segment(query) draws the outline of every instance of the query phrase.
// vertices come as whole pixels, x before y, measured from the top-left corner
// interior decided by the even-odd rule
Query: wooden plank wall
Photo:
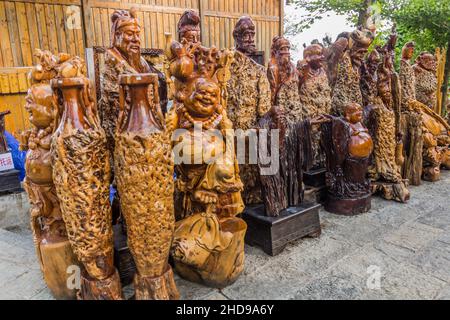
[[[143,27],[141,35],[142,46],[148,48],[165,48],[165,33],[170,31],[176,40],[176,25],[183,12],[187,9],[199,10],[202,20],[202,42],[207,46],[215,46],[221,48],[234,48],[232,33],[235,24],[241,15],[251,15],[257,26],[257,41],[258,50],[265,51],[268,62],[272,38],[282,31],[282,0],[0,0],[0,110],[11,109],[13,115],[7,117],[7,128],[12,131],[25,128],[28,123],[28,117],[23,108],[24,97],[28,86],[25,86],[27,67],[36,63],[33,53],[35,48],[47,49],[53,52],[65,52],[83,57],[87,46],[110,46],[110,16],[114,10],[137,7],[140,22]]]

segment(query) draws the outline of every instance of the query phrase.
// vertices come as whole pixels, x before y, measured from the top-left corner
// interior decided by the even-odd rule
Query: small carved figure
[[[327,200],[325,206],[326,210],[334,213],[348,215],[353,215],[369,211],[371,206],[371,195],[370,182],[367,178],[367,173],[370,156],[373,150],[373,142],[368,130],[362,125],[362,109],[360,105],[354,103],[347,105],[344,109],[344,117],[338,117],[328,116],[331,121],[322,124],[322,137],[327,156],[327,165],[326,182],[328,190]]]
[[[416,59],[415,63],[413,67],[415,73],[416,99],[420,102],[428,106],[433,111],[436,103],[437,81],[436,70],[437,66],[436,62],[436,58],[433,54],[426,52],[422,52]]]
[[[154,67],[148,64],[141,54],[140,32],[141,28],[135,11],[117,10],[111,15],[111,47],[106,51],[105,58],[105,66],[103,72],[103,80],[101,84],[101,98],[99,102],[99,108],[101,124],[107,135],[107,144],[111,157],[114,153],[115,133],[119,111],[119,75],[124,74],[153,73],[158,74],[159,80],[159,92],[161,109],[165,114],[167,103],[167,87],[164,75]]]
[[[109,199],[110,169],[109,154],[105,132],[101,127],[89,80],[84,75],[84,61],[76,57],[60,65],[57,77],[50,82],[59,106],[60,123],[53,136],[52,143],[53,171],[53,177],[70,243],[78,259],[83,265],[79,298],[85,300],[102,300],[121,299],[122,295],[119,275],[113,264],[112,214]]]
[[[46,283],[56,299],[76,299],[76,290],[67,288],[67,268],[72,265],[78,265],[78,261],[73,252],[68,238],[53,180],[51,157],[51,143],[52,135],[57,125],[57,106],[53,97],[53,92],[49,82],[52,77],[56,76],[58,64],[63,62],[67,58],[65,54],[54,56],[48,51],[42,51],[37,48],[35,55],[39,62],[32,70],[30,76],[32,83],[25,100],[25,107],[30,116],[30,121],[33,127],[21,135],[21,149],[27,151],[25,166],[26,170],[26,177],[24,181],[24,187],[28,195],[31,207],[30,213],[33,236],[39,263]]]
[[[121,75],[119,79],[121,87],[120,96],[120,111],[116,136],[115,161],[117,184],[121,197],[121,208],[127,222],[128,245],[133,255],[137,268],[134,280],[135,296],[137,300],[152,299],[178,299],[179,295],[173,277],[172,269],[168,263],[169,251],[172,240],[175,224],[175,220],[173,200],[174,184],[173,179],[173,160],[171,152],[170,136],[165,130],[164,119],[158,118],[159,98],[157,93],[158,83],[157,74],[138,74],[136,75]]]
[[[277,36],[273,40],[271,50],[271,59],[269,63],[267,74],[271,88],[272,105],[276,105],[284,110],[285,115],[290,122],[296,122],[301,120],[306,116],[301,104],[298,90],[299,84],[298,74],[295,65],[291,62],[290,47],[290,43],[286,38]]]
[[[368,30],[363,29],[354,31],[347,37],[341,37],[327,50],[328,54],[327,58],[328,66],[328,76],[332,90],[332,103],[333,113],[337,115],[341,115],[344,107],[351,103],[363,104],[363,100],[360,88],[360,69],[363,59],[367,52],[370,45],[374,38],[373,34]]]
[[[187,43],[194,44],[201,43],[200,16],[196,11],[192,10],[188,10],[183,13],[180,19],[177,26],[179,38],[179,42],[182,43],[184,39]]]
[[[167,118],[167,127],[170,132],[174,132],[174,152],[177,157],[182,150],[182,162],[176,166],[177,177],[176,186],[182,196],[183,219],[177,222],[171,253],[175,263],[175,269],[183,278],[215,287],[223,287],[235,281],[244,268],[244,239],[246,224],[242,219],[235,217],[243,211],[244,207],[241,196],[242,186],[239,175],[239,170],[233,149],[233,137],[224,138],[227,129],[233,129],[232,122],[228,119],[226,111],[226,83],[229,77],[228,69],[232,61],[232,53],[228,51],[219,51],[214,48],[206,48],[199,45],[192,47],[186,41],[183,45],[174,41],[171,46],[171,74],[176,79],[175,84],[177,89],[175,106],[170,111]]]
[[[233,34],[236,44],[236,50],[234,54],[234,60],[230,68],[231,77],[228,82],[227,87],[228,98],[226,111],[229,118],[232,121],[234,129],[240,129],[244,130],[255,129],[259,120],[271,107],[271,96],[270,85],[266,73],[265,68],[252,60],[246,54],[254,51],[256,47],[255,42],[255,25],[250,17],[242,16],[238,21],[234,29]],[[240,172],[241,178],[244,184],[244,191],[243,196],[245,204],[255,204],[262,203],[260,182],[258,168],[256,164],[249,164],[247,153],[245,164],[240,164]],[[251,146],[248,143],[248,151]]]

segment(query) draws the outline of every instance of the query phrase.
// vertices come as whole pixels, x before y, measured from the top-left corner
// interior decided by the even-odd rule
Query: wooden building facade
[[[36,62],[33,56],[34,48],[39,48],[57,52],[65,52],[84,57],[86,49],[95,46],[110,46],[110,16],[115,9],[129,9],[133,7],[138,8],[138,16],[142,26],[141,45],[146,48],[164,48],[164,34],[170,32],[176,38],[176,25],[183,12],[190,8],[198,11],[201,17],[202,41],[204,45],[222,48],[234,48],[232,33],[234,25],[240,16],[248,15],[253,18],[257,27],[257,49],[265,52],[266,61],[268,61],[272,37],[283,33],[283,0],[4,0],[0,0],[0,111],[10,109],[13,113],[7,118],[7,131],[16,132],[28,126],[27,114],[23,107],[25,94],[28,88],[27,74],[31,66]]]

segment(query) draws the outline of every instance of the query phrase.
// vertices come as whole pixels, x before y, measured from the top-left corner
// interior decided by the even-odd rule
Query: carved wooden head
[[[321,45],[317,44],[312,44],[305,48],[303,52],[304,61],[308,64],[311,69],[316,70],[320,69],[324,67],[324,59],[325,61],[324,53],[324,49]]]
[[[220,100],[220,89],[219,85],[212,80],[207,79],[203,78],[199,78],[195,84],[195,88],[191,95],[186,99],[185,104],[186,108],[191,115],[195,117],[205,118],[211,116],[218,108]]]
[[[193,44],[201,42],[200,18],[199,14],[193,10],[188,10],[183,13],[180,19],[177,26],[179,38],[180,43],[184,39],[187,43]]]
[[[363,29],[361,30],[357,30],[353,31],[350,35],[351,44],[350,47],[350,56],[352,60],[353,65],[360,66],[367,52],[369,47],[374,40],[374,36],[369,30]]]
[[[402,49],[402,59],[407,60],[413,59],[412,58],[414,53],[415,47],[415,43],[412,41],[405,44]]]
[[[362,108],[359,104],[355,103],[348,103],[344,109],[344,117],[346,121],[353,124],[361,122],[363,113]]]
[[[436,61],[436,57],[432,54],[428,52],[423,52],[417,57],[416,61],[416,65],[417,64],[424,69],[430,71],[436,71],[437,65]]]
[[[124,56],[128,58],[132,56],[140,55],[140,50],[141,46],[140,41],[140,33],[141,29],[137,18],[135,10],[131,9],[130,11],[124,10],[117,10],[112,14],[111,19],[112,26],[111,29],[111,46],[117,48]]]
[[[274,37],[272,42],[271,51],[272,58],[276,59],[278,64],[280,65],[285,64],[289,64],[291,60],[291,57],[290,52],[291,46],[290,42],[286,38],[278,36],[277,36],[275,37]]]
[[[242,16],[237,22],[233,31],[233,36],[236,43],[236,49],[241,52],[247,55],[252,54],[256,52],[256,45],[255,41],[256,29],[255,25],[252,19],[248,16]]]
[[[32,85],[25,99],[25,108],[29,113],[30,116],[29,119],[32,124],[38,128],[42,128],[43,129],[49,127],[53,122],[55,118],[56,114],[56,106],[54,102],[53,96],[53,92],[50,84],[46,83]]]

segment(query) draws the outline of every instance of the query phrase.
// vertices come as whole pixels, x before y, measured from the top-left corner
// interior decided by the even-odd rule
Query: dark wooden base
[[[136,272],[136,266],[133,258],[129,248],[127,244],[127,237],[123,229],[122,223],[119,223],[113,226],[114,240],[114,264],[118,271],[122,285],[122,286],[126,286],[132,283]]]
[[[352,215],[356,215],[367,212],[371,209],[371,194],[361,198],[353,199],[338,199],[329,194],[328,195],[324,207],[326,211],[336,214],[352,216]]]
[[[303,173],[303,181],[305,185],[313,187],[317,187],[321,188],[321,187],[325,186],[325,177],[326,169],[324,168],[317,168],[319,169],[314,169],[304,172]]]
[[[247,223],[248,227],[245,239],[246,243],[253,246],[260,246],[267,254],[274,256],[282,252],[288,243],[301,238],[308,236],[316,237],[320,235],[321,231],[319,212],[320,204],[310,204],[304,203],[297,207],[291,207],[282,211],[278,217],[270,217],[265,215],[264,205],[247,206],[242,216]]]
[[[21,190],[21,186],[19,176],[19,171],[17,170],[6,170],[8,171],[4,171],[0,172],[0,192],[12,192]]]

